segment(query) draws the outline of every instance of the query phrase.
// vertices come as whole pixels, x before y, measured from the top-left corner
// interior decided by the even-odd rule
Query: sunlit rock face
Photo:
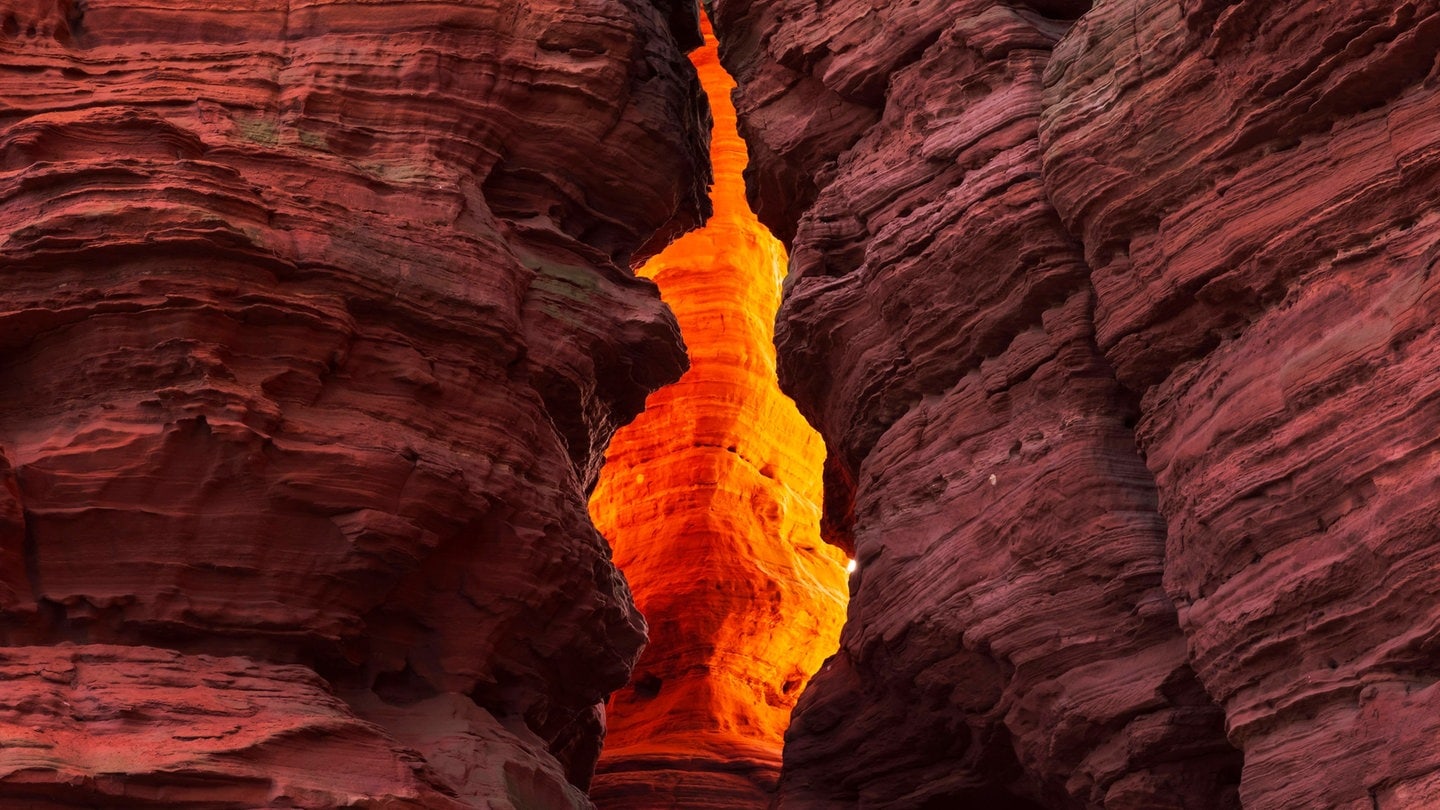
[[[782,736],[802,686],[836,645],[846,590],[845,555],[820,541],[818,526],[823,444],[776,385],[773,325],[786,260],[783,248],[755,219],[746,205],[741,174],[746,158],[728,98],[734,84],[718,63],[713,39],[692,56],[713,108],[714,216],[703,230],[686,235],[642,268],[678,316],[692,365],[680,382],[652,395],[643,414],[616,435],[591,506],[597,527],[609,538],[650,628],[650,641],[630,684],[608,703],[608,738],[592,793],[598,805],[617,810],[652,808],[757,808],[766,806],[778,767]]]
[[[1440,10],[1434,2],[1290,3],[1131,0],[872,4],[715,0],[724,57],[740,82],[740,127],[752,144],[751,190],[763,220],[792,241],[793,268],[778,331],[781,379],[831,447],[826,510],[861,562],[840,654],[803,696],[787,740],[781,807],[1207,808],[1440,807],[1436,734],[1436,499],[1435,428],[1437,283]]]
[[[0,804],[23,806],[580,807],[601,736],[600,701],[625,683],[644,638],[643,623],[584,507],[610,433],[685,366],[679,331],[649,282],[631,275],[628,265],[703,216],[705,114],[692,70],[676,42],[699,40],[690,5],[642,0],[407,2],[0,0],[0,588],[0,639],[25,651],[4,653]]]

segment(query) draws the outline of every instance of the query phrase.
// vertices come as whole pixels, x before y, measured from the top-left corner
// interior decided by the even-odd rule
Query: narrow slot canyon
[[[597,528],[608,538],[649,628],[649,641],[630,682],[607,703],[607,737],[590,794],[598,807],[614,810],[685,807],[764,808],[776,786],[784,731],[803,686],[837,645],[847,597],[846,555],[819,538],[823,442],[777,385],[773,328],[787,262],[783,246],[755,218],[746,201],[743,175],[746,158],[730,97],[734,84],[719,62],[714,34],[702,14],[704,45],[690,54],[712,109],[713,215],[704,227],[681,237],[636,272],[655,281],[679,322],[692,365],[679,381],[652,394],[643,413],[616,434],[589,507]]]
[[[1440,810],[1440,182],[1440,0],[545,0],[0,0],[0,810]]]

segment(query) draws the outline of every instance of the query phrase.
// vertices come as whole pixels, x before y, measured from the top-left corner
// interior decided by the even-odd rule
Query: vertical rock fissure
[[[650,628],[650,641],[630,684],[608,701],[608,737],[591,794],[601,808],[764,807],[778,775],[782,738],[802,686],[835,648],[846,602],[846,554],[819,539],[823,443],[777,386],[772,328],[787,260],[783,247],[755,219],[745,200],[742,173],[746,159],[729,96],[733,83],[721,67],[707,23],[705,46],[692,56],[713,108],[714,215],[706,228],[683,237],[637,272],[656,281],[680,323],[693,365],[681,381],[656,393],[636,421],[616,434],[590,508],[598,528],[607,536]]]

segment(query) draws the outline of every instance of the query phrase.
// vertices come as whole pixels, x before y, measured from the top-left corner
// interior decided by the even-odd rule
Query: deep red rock
[[[792,276],[778,331],[781,379],[828,441],[835,466],[826,492],[836,541],[855,544],[862,564],[840,653],[803,697],[787,740],[782,806],[952,807],[958,799],[989,807],[1219,807],[1241,800],[1246,807],[1428,807],[1440,803],[1434,736],[1434,466],[1436,248],[1436,82],[1440,13],[1436,3],[1095,2],[925,3],[885,6],[718,0],[719,31],[741,85],[740,114],[757,159],[752,191],[773,228],[793,239]],[[799,100],[818,98],[877,117],[837,115],[839,139],[814,138]]]
[[[0,758],[0,788],[9,807],[48,808],[175,805],[234,808],[280,806],[337,807],[384,795],[398,807],[427,808],[462,807],[418,755],[402,748],[377,727],[356,718],[348,705],[330,693],[324,681],[307,667],[269,665],[238,657],[189,656],[148,646],[60,645],[0,649],[0,681],[4,681],[0,727],[5,743]],[[551,781],[564,784],[557,771]]]
[[[1440,4],[1365,2],[1279,6],[1252,2],[1175,4],[1137,0],[1099,5],[1063,42],[1047,76],[1045,124],[1047,186],[1070,227],[1083,238],[1097,295],[1095,323],[1099,345],[1141,402],[1138,432],[1168,522],[1165,586],[1178,606],[1196,672],[1226,712],[1229,737],[1246,756],[1241,795],[1247,808],[1338,807],[1420,808],[1439,805],[1435,680],[1437,469],[1434,454],[1437,339],[1437,182],[1440,178],[1440,107],[1436,68],[1440,47]]]
[[[782,808],[1410,808],[1440,805],[1436,746],[1435,418],[1439,2],[1274,3],[1251,0],[917,0],[911,3],[714,0],[750,156],[750,196],[761,218],[794,249],[791,281],[778,327],[780,377],[827,441],[825,533],[861,558],[842,648],[804,694],[788,734]],[[0,801],[27,807],[579,807],[604,728],[599,702],[624,682],[642,641],[642,623],[583,507],[611,432],[685,366],[674,321],[630,268],[701,218],[704,112],[679,48],[695,45],[694,6],[681,0],[153,3],[106,0],[0,0],[0,640]],[[695,803],[758,793],[771,749],[707,759],[706,780],[686,780],[672,748],[654,760],[672,783],[622,784],[627,793]]]
[[[238,4],[0,1],[0,428],[0,637],[9,644],[138,645],[165,649],[183,670],[201,655],[237,656],[262,672],[265,711],[306,738],[305,767],[318,771],[296,806],[428,801],[437,790],[464,804],[579,807],[602,730],[595,706],[625,681],[643,640],[643,623],[584,509],[609,434],[685,366],[677,327],[650,284],[626,269],[703,214],[704,107],[671,29],[689,19],[686,4],[618,0],[519,4],[486,0],[424,4],[267,0]],[[172,763],[128,761],[102,767],[68,747],[21,775],[29,783],[56,786],[55,800],[101,802],[142,789],[186,791],[196,768],[214,795],[254,807],[253,779],[269,779],[293,745],[259,760],[198,742]],[[153,716],[120,714],[117,729],[158,739],[185,729],[183,694]],[[292,715],[328,686],[342,690],[354,707],[329,699],[324,720]],[[499,776],[534,784],[533,795],[494,795]],[[429,776],[413,777],[405,745],[425,754]],[[120,650],[115,678],[134,667]],[[116,686],[115,706],[136,698]]]
[[[1087,266],[1044,194],[1038,132],[1043,70],[1070,22],[993,1],[870,9],[869,4],[838,4],[819,19],[781,2],[729,18],[729,25],[766,30],[773,62],[740,63],[742,110],[785,108],[742,77],[775,73],[797,58],[837,94],[873,102],[881,116],[847,149],[808,154],[796,167],[823,166],[814,203],[789,210],[795,224],[791,273],[777,333],[782,383],[825,435],[840,472],[830,483],[831,516],[846,514],[860,564],[840,654],[812,681],[788,733],[780,806],[954,807],[1221,807],[1233,804],[1235,755],[1223,738],[1219,712],[1192,678],[1174,611],[1161,586],[1164,536],[1153,487],[1124,420],[1132,412],[1094,342]]]

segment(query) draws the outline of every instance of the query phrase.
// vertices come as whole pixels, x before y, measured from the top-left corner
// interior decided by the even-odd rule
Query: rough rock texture
[[[812,682],[789,734],[781,806],[952,807],[1223,807],[1233,803],[1234,752],[1224,742],[1219,714],[1193,679],[1172,606],[1161,588],[1164,535],[1152,487],[1125,423],[1129,408],[1095,345],[1090,320],[1092,297],[1082,256],[1044,196],[1037,129],[1042,71],[1067,21],[987,0],[954,4],[922,3],[870,13],[868,4],[840,4],[819,21],[785,15],[785,4],[748,9],[720,4],[722,25],[774,26],[761,58],[738,62],[740,80],[806,69],[844,104],[874,106],[877,119],[845,152],[806,156],[820,170],[815,201],[791,213],[798,221],[779,335],[781,380],[827,437],[838,472],[830,481],[831,516],[856,549],[859,568],[841,651]],[[740,109],[774,107],[768,97],[747,92]],[[911,46],[888,42],[902,31]],[[761,162],[758,174],[782,174]]]
[[[1,784],[7,805],[40,808],[86,806],[105,801],[106,806],[187,806],[262,807],[294,802],[302,806],[350,806],[383,794],[401,808],[460,807],[416,752],[404,750],[378,728],[355,717],[350,707],[329,692],[326,683],[307,667],[270,665],[239,657],[191,656],[147,646],[70,645],[0,649],[0,735],[5,740]],[[349,761],[344,769],[335,767],[337,755]]]
[[[638,272],[655,280],[678,317],[693,364],[681,381],[652,395],[643,414],[617,434],[590,507],[650,624],[651,638],[629,687],[616,693],[608,705],[608,737],[591,795],[602,808],[763,808],[779,770],[782,737],[801,687],[834,649],[844,615],[845,556],[820,541],[818,526],[823,444],[776,384],[773,326],[785,264],[784,248],[758,223],[745,204],[742,171],[746,160],[729,97],[734,84],[719,65],[713,38],[692,56],[716,114],[711,149],[716,181],[712,194],[716,213],[704,229],[685,235]]]
[[[1259,3],[1100,2],[1060,45],[1046,78],[1046,183],[1067,224],[1084,242],[1096,290],[1096,339],[1126,386],[1141,396],[1138,439],[1156,478],[1168,527],[1165,586],[1178,605],[1196,673],[1225,710],[1230,739],[1246,756],[1241,796],[1247,808],[1415,808],[1440,806],[1438,610],[1436,412],[1440,339],[1433,326],[1440,308],[1440,2]]]
[[[76,648],[9,652],[4,723],[38,729],[30,743],[0,753],[0,784],[58,804],[155,807],[194,796],[207,807],[324,806],[446,801],[485,807],[579,807],[602,734],[598,703],[627,680],[645,629],[584,508],[609,433],[685,367],[677,327],[647,282],[625,268],[703,215],[705,109],[675,39],[695,40],[689,4],[643,0],[402,2],[264,0],[242,3],[0,0],[0,639],[11,645],[77,644]],[[231,705],[193,682],[244,690],[248,708]],[[163,760],[128,756],[130,738],[169,750]],[[110,740],[84,741],[92,713]],[[292,755],[310,775],[279,774]]]
[[[826,496],[833,541],[855,545],[861,565],[840,652],[803,696],[787,741],[782,807],[993,807],[1425,807],[1440,804],[1440,755],[1435,752],[1435,465],[1437,192],[1440,6],[1432,2],[1299,3],[1137,0],[868,4],[715,0],[725,60],[740,81],[740,124],[752,147],[751,190],[763,220],[793,241],[791,277],[778,333],[781,381],[826,438],[832,462]]]

